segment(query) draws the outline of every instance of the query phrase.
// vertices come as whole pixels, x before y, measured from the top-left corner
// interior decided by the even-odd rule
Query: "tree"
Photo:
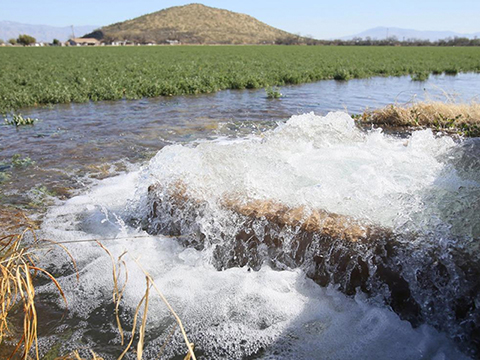
[[[4,44],[4,40],[2,39],[0,39],[0,45]]]
[[[57,39],[53,39],[52,45],[53,44],[55,46],[59,46],[60,45],[60,41]]]
[[[24,34],[23,35],[19,35],[18,40],[17,38],[17,43],[21,44],[25,46],[31,45],[32,44],[36,42],[36,40],[34,37]]]
[[[17,42],[17,40],[13,38],[9,39],[8,41],[11,45],[15,45]]]

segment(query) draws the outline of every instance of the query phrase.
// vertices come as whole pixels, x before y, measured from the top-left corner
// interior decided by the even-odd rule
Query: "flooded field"
[[[427,99],[479,100],[478,75],[462,74],[455,77],[441,76],[415,83],[408,77],[323,82],[281,88],[284,98],[269,101],[264,90],[225,91],[209,95],[94,103],[25,110],[22,114],[40,119],[33,127],[1,127],[1,203],[42,210],[46,201],[52,201],[42,216],[41,236],[64,243],[78,263],[80,281],[76,277],[69,259],[62,250],[42,251],[41,264],[57,276],[69,303],[67,315],[62,319],[64,308],[51,283],[37,287],[42,301],[39,315],[51,320],[40,330],[42,355],[54,348],[60,355],[75,349],[92,349],[107,359],[118,357],[122,351],[112,303],[112,261],[94,240],[102,241],[116,259],[123,254],[129,276],[119,314],[129,330],[136,307],[145,292],[145,277],[136,260],[147,270],[181,317],[200,359],[355,359],[359,358],[428,359],[474,358],[480,353],[479,266],[480,142],[476,139],[454,139],[424,130],[398,136],[376,130],[358,129],[348,115],[385,105]],[[164,303],[151,294],[144,358],[184,359],[187,348]],[[349,236],[339,237],[322,221],[322,216],[339,220],[334,226],[355,227]],[[118,279],[121,285],[127,280],[123,272]],[[314,222],[317,230],[309,230]]]

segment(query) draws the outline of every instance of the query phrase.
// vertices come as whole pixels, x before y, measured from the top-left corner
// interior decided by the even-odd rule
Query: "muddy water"
[[[133,259],[139,259],[182,317],[199,355],[206,359],[302,359],[405,358],[459,359],[474,355],[476,304],[471,277],[456,263],[455,250],[476,250],[478,234],[478,183],[479,145],[477,140],[457,141],[425,131],[401,139],[375,131],[366,133],[356,129],[350,119],[341,114],[330,114],[325,118],[301,114],[313,112],[321,114],[345,109],[354,114],[370,107],[455,93],[460,99],[469,100],[479,95],[478,76],[465,74],[457,77],[438,77],[424,83],[411,82],[409,78],[387,78],[341,82],[330,81],[280,89],[286,96],[279,100],[267,100],[264,91],[227,91],[212,95],[62,106],[51,109],[24,110],[22,114],[41,119],[32,127],[2,127],[2,173],[10,176],[2,184],[2,203],[41,207],[46,198],[70,197],[49,207],[43,219],[42,236],[65,243],[80,268],[80,282],[76,281],[69,259],[62,251],[46,252],[41,264],[56,274],[69,302],[69,314],[62,320],[63,306],[51,285],[40,286],[37,291],[43,302],[39,313],[50,320],[50,326],[40,329],[42,355],[58,345],[61,354],[74,349],[93,349],[106,358],[116,358],[124,347],[120,343],[111,303],[112,281],[110,259],[96,243],[77,242],[87,239],[101,239],[116,258],[127,250],[125,260],[129,270],[129,282],[122,301],[121,316],[128,329],[135,308],[145,291],[145,278]],[[306,275],[308,268],[275,270],[266,262],[252,270],[245,266],[216,271],[215,245],[229,245],[228,234],[234,234],[240,224],[234,214],[218,207],[221,198],[233,188],[252,200],[273,199],[290,206],[313,206],[392,228],[399,234],[418,234],[406,253],[393,258],[423,313],[413,324],[401,318],[382,298],[389,296],[389,290],[380,284],[373,299],[361,292],[347,296],[334,284],[323,289]],[[178,177],[210,205],[201,216],[180,209],[171,213],[173,221],[185,224],[185,235],[198,228],[208,244],[203,247],[185,246],[184,238],[147,234],[141,224],[152,220],[144,203],[148,185],[155,181],[174,182]],[[154,359],[167,339],[163,358],[183,358],[186,352],[178,331],[169,337],[174,328],[172,317],[158,298],[152,297],[147,325],[146,359]],[[12,166],[10,159],[18,152],[36,163]],[[461,314],[456,314],[452,303],[464,295],[470,297]],[[359,252],[375,273],[368,250],[359,245]],[[254,224],[255,237],[262,237],[262,229]],[[280,234],[288,243],[292,229]],[[456,316],[465,320],[459,325]]]

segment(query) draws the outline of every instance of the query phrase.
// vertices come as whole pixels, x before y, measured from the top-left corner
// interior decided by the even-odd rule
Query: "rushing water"
[[[135,308],[145,292],[145,276],[135,259],[147,270],[183,320],[197,353],[207,359],[348,359],[359,358],[428,359],[461,359],[473,354],[478,328],[478,285],[457,258],[468,258],[467,265],[478,264],[480,177],[480,145],[477,140],[454,140],[423,130],[401,138],[384,134],[380,130],[360,131],[345,113],[331,113],[324,117],[312,114],[345,109],[353,113],[397,101],[401,102],[458,91],[457,97],[469,100],[479,95],[478,76],[465,74],[455,78],[439,77],[422,84],[403,78],[356,80],[344,83],[329,81],[281,89],[286,97],[279,100],[266,100],[264,91],[229,91],[203,96],[62,106],[24,112],[42,120],[31,128],[2,128],[1,155],[7,160],[16,153],[31,157],[37,164],[26,168],[7,168],[12,180],[1,185],[6,201],[23,204],[39,193],[28,189],[44,185],[60,194],[62,188],[77,188],[77,195],[50,207],[43,218],[42,237],[64,242],[77,262],[81,281],[77,280],[68,256],[59,249],[45,254],[42,264],[56,274],[70,304],[66,319],[61,319],[61,302],[51,284],[38,288],[46,309],[39,314],[52,320],[41,332],[42,352],[59,342],[63,351],[89,347],[107,358],[119,356],[122,348],[113,313],[112,296],[113,285],[111,260],[96,242],[76,242],[87,239],[100,239],[116,259],[123,253],[129,276],[121,307],[121,320],[130,325]],[[320,209],[394,231],[402,252],[392,258],[409,287],[419,312],[413,321],[387,301],[394,291],[376,282],[374,275],[379,265],[370,247],[360,243],[354,249],[369,267],[368,290],[345,296],[341,281],[330,281],[328,287],[317,286],[308,259],[298,268],[287,268],[285,263],[257,263],[254,272],[248,266],[219,269],[217,249],[229,244],[243,225],[240,217],[222,206],[222,200],[233,197],[242,201],[275,201],[292,208]],[[165,342],[164,357],[182,359],[186,352],[179,330],[170,338],[174,320],[152,289],[150,296],[145,358],[154,359]],[[153,196],[169,200],[164,190],[181,185],[195,204],[183,207],[170,203],[153,218],[148,187],[154,183],[162,186]],[[287,243],[293,243],[299,229],[285,227],[278,236]],[[265,218],[251,223],[256,238],[265,237]],[[103,180],[93,180],[91,175],[109,175],[123,173]],[[167,236],[170,224],[174,224],[179,236]],[[468,305],[458,306],[459,298],[468,298]],[[58,314],[46,305],[59,306]],[[126,274],[122,271],[118,280],[123,283]],[[466,316],[455,311],[466,308]]]
[[[364,79],[345,82],[325,81],[309,84],[282,88],[283,98],[279,100],[268,100],[264,90],[224,91],[209,95],[148,99],[143,100],[61,105],[50,108],[25,109],[21,114],[40,119],[36,125],[18,128],[0,124],[0,161],[6,161],[7,165],[0,165],[0,179],[9,178],[1,183],[0,203],[15,203],[21,205],[31,202],[37,203],[45,192],[44,187],[62,198],[73,189],[83,187],[86,174],[104,177],[125,170],[125,163],[135,163],[147,160],[167,144],[174,142],[186,142],[219,136],[236,137],[270,129],[291,116],[311,112],[325,114],[330,111],[346,110],[350,113],[361,113],[366,107],[375,108],[396,102],[400,104],[415,100],[430,99],[454,99],[466,101],[479,99],[478,74],[461,74],[457,76],[432,76],[428,82],[413,82],[409,77]],[[30,158],[36,162],[36,166],[8,168],[8,163],[15,154]]]

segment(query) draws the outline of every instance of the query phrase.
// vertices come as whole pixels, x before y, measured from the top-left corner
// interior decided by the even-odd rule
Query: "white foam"
[[[445,168],[445,158],[455,145],[450,137],[437,137],[429,130],[417,131],[407,140],[384,135],[380,130],[365,133],[356,128],[352,119],[346,113],[331,113],[324,117],[317,116],[312,113],[294,117],[276,129],[265,133],[263,137],[252,137],[243,141],[229,142],[204,142],[195,147],[175,146],[164,147],[152,160],[143,174],[145,181],[150,177],[164,183],[174,182],[180,179],[197,198],[213,201],[234,192],[247,199],[273,199],[292,206],[305,205],[359,218],[387,226],[398,226],[413,213],[420,213],[425,207],[422,197],[424,192],[439,184],[438,180]],[[457,188],[468,184],[457,177],[454,184]]]
[[[404,211],[402,196],[414,194],[432,185],[443,167],[440,157],[455,145],[447,138],[437,138],[429,131],[417,132],[408,140],[391,138],[377,131],[365,134],[357,130],[346,114],[336,113],[323,118],[310,114],[296,117],[263,137],[231,142],[205,142],[194,148],[176,145],[164,147],[145,169],[102,181],[86,193],[49,210],[43,228],[44,236],[57,241],[71,241],[95,238],[103,242],[115,258],[128,251],[124,257],[129,271],[129,282],[123,298],[123,318],[130,318],[145,289],[145,276],[136,264],[134,258],[148,271],[185,323],[191,341],[210,359],[239,359],[255,354],[264,359],[349,359],[368,358],[423,359],[465,358],[444,335],[425,325],[415,329],[388,309],[371,305],[360,296],[349,298],[331,288],[321,288],[306,277],[300,270],[274,271],[266,266],[257,272],[236,268],[218,272],[208,262],[210,254],[181,246],[177,239],[149,235],[126,224],[124,219],[131,216],[142,217],[137,203],[153,180],[169,182],[181,179],[204,197],[216,199],[234,188],[252,198],[274,198],[289,204],[303,204],[372,219],[379,222],[392,222],[398,211]],[[110,258],[95,242],[66,244],[80,267],[80,283],[71,275],[60,277],[59,281],[66,294],[71,312],[82,319],[89,319],[97,308],[109,303],[113,286]],[[172,319],[163,303],[152,294],[148,327],[149,337],[145,358],[153,358],[167,335]],[[69,260],[58,251],[47,254],[46,265],[62,268]],[[165,352],[169,356],[186,352],[178,331]],[[105,349],[100,339],[91,339],[100,355]],[[88,326],[78,328],[77,332],[88,333]],[[39,291],[55,291],[50,284]],[[122,238],[117,241],[108,241],[113,237]],[[76,343],[64,344],[74,348]]]

